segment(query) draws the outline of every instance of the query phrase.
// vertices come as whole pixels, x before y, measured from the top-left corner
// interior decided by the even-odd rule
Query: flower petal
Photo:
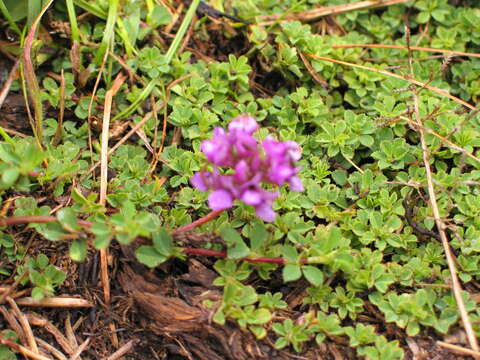
[[[245,132],[249,134],[250,135],[258,129],[258,124],[256,120],[252,117],[246,114],[241,114],[243,115],[238,116],[232,120],[228,126],[229,131],[233,132],[238,131]]]
[[[256,215],[263,220],[267,222],[272,222],[276,219],[276,214],[271,207],[271,205],[267,204],[264,203],[256,207]]]
[[[241,160],[236,164],[234,177],[236,181],[240,183],[244,183],[248,179],[249,171],[249,167],[246,161],[245,160]]]
[[[299,177],[298,176],[294,176],[290,178],[289,181],[290,190],[297,192],[302,192],[304,191],[304,187]]]
[[[246,190],[242,195],[240,199],[240,200],[249,205],[255,206],[259,205],[262,201],[263,200],[262,193],[258,191],[252,190]]]
[[[210,194],[208,199],[209,207],[214,210],[220,210],[228,208],[232,206],[233,205],[233,201],[232,197],[228,191],[224,190],[216,190]]]
[[[203,191],[207,191],[208,189],[208,187],[205,181],[208,175],[208,173],[204,172],[199,172],[190,178],[190,183],[197,189]]]

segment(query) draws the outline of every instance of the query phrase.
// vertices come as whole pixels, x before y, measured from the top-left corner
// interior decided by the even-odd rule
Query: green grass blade
[[[184,37],[187,30],[198,7],[200,0],[193,0],[177,33],[171,45],[166,54],[166,61],[168,65],[178,49],[182,40]]]
[[[0,0],[0,11],[5,18],[12,29],[19,35],[21,35],[21,31],[20,29],[13,20],[13,19],[10,13],[3,0]]]
[[[107,19],[107,13],[100,7],[93,2],[91,2],[84,0],[74,0],[75,5],[76,5],[88,12],[104,20]]]
[[[106,51],[111,45],[115,35],[115,25],[117,17],[117,12],[119,1],[117,0],[111,0],[109,3],[109,7],[107,20],[104,35],[101,44],[98,49],[95,57],[94,62],[96,65],[100,65],[102,62]]]
[[[67,11],[68,13],[70,23],[71,31],[72,41],[80,41],[79,31],[76,16],[73,0],[66,0]]]
[[[157,84],[157,80],[151,80],[147,85],[142,91],[138,97],[130,106],[118,114],[113,118],[113,121],[115,121],[126,117],[133,113],[147,98],[155,88]]]
[[[0,135],[5,141],[11,145],[15,145],[15,141],[10,137],[2,127],[0,127]]]

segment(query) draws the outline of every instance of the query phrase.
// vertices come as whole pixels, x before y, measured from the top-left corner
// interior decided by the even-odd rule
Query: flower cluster
[[[231,207],[236,199],[255,207],[257,216],[262,219],[269,222],[273,221],[276,215],[272,208],[273,201],[279,196],[278,192],[267,191],[260,186],[262,182],[280,186],[288,183],[292,191],[303,191],[303,186],[297,174],[300,169],[293,164],[301,158],[301,149],[295,141],[278,142],[269,136],[260,145],[252,135],[258,128],[258,124],[254,118],[247,115],[242,115],[233,119],[228,126],[228,132],[218,127],[214,129],[213,139],[202,141],[201,150],[214,167],[213,172],[202,171],[195,174],[190,180],[193,186],[202,191],[213,190],[208,199],[209,206],[214,210],[221,210]],[[233,173],[226,175],[219,170],[224,167],[233,169]]]

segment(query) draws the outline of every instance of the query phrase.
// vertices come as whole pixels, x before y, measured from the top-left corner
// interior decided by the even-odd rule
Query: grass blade
[[[200,0],[193,0],[177,33],[166,54],[166,61],[168,65],[171,61],[171,60],[176,52],[187,30],[198,7]]]
[[[41,10],[33,22],[24,43],[23,60],[23,68],[24,76],[30,97],[34,105],[35,125],[33,130],[40,147],[42,147],[43,114],[40,89],[34,69],[33,63],[31,57],[32,46],[35,36],[36,30],[43,15],[53,2],[53,0],[49,0]]]
[[[14,21],[10,13],[3,0],[0,0],[0,11],[7,21],[12,29],[19,35],[21,35],[22,32],[21,31]]]

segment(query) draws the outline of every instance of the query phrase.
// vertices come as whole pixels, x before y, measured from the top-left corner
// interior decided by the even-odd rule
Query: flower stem
[[[191,230],[196,227],[208,222],[209,221],[215,218],[221,214],[224,210],[224,209],[220,210],[215,210],[210,212],[210,213],[203,217],[187,225],[178,228],[172,231],[173,234],[177,234],[182,232],[186,232]]]
[[[198,248],[182,248],[182,252],[189,255],[211,256],[214,257],[227,258],[227,253],[223,251],[218,251],[206,249]],[[261,257],[253,258],[245,257],[240,259],[244,261],[256,263],[266,263],[284,265],[288,262],[283,258],[277,258]],[[301,264],[305,264],[308,262],[308,258],[303,258],[299,260]]]

